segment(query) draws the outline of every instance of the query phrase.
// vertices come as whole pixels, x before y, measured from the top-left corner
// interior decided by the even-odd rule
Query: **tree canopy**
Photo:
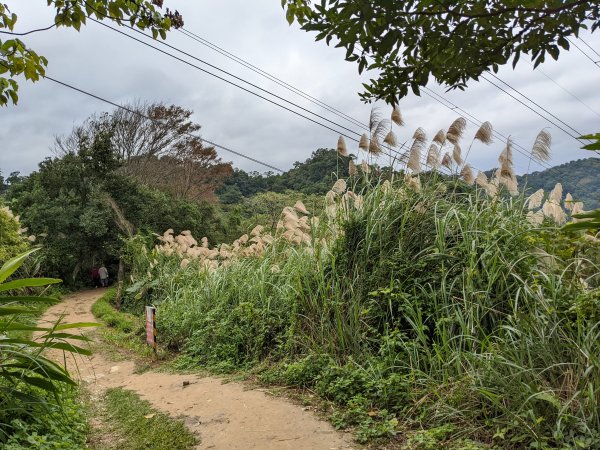
[[[467,82],[510,62],[515,66],[522,54],[529,56],[536,66],[544,61],[547,55],[557,60],[561,51],[570,49],[568,36],[578,36],[581,30],[590,29],[594,33],[600,26],[600,3],[596,1],[571,0],[567,1],[547,0],[522,1],[476,0],[466,1],[430,0],[390,1],[344,0],[324,0],[311,4],[310,0],[282,0],[282,6],[287,7],[287,18],[290,23],[297,19],[303,30],[317,32],[316,38],[346,49],[346,60],[358,62],[359,72],[369,69],[378,70],[379,76],[368,84],[361,96],[366,101],[381,99],[394,104],[411,89],[418,95],[421,87],[433,79],[452,88],[464,89]]]
[[[47,0],[47,5],[55,10],[54,23],[45,28],[20,32],[14,32],[18,19],[17,15],[11,11],[6,3],[0,3],[0,34],[9,36],[7,40],[0,39],[0,106],[7,105],[10,101],[15,105],[18,101],[18,84],[15,77],[22,75],[28,80],[35,81],[44,76],[48,62],[46,58],[38,54],[19,38],[35,32],[45,31],[55,27],[72,27],[79,31],[82,25],[85,25],[87,17],[94,17],[100,20],[107,18],[119,24],[128,24],[142,30],[149,29],[155,39],[160,35],[165,40],[166,34],[172,27],[177,28],[183,26],[183,20],[178,11],[172,11],[167,9],[162,13],[163,0]],[[8,77],[1,75],[8,74]]]

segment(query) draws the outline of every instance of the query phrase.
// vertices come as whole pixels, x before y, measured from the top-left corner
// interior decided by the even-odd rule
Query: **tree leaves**
[[[374,79],[361,95],[364,101],[381,100],[394,104],[411,90],[416,93],[432,79],[451,88],[464,88],[469,80],[476,79],[487,70],[494,70],[511,61],[515,67],[522,54],[529,55],[536,66],[544,62],[547,54],[557,60],[561,49],[569,49],[567,37],[576,34],[591,22],[594,31],[600,23],[600,4],[596,2],[533,2],[529,1],[493,2],[478,0],[467,2],[444,2],[423,0],[366,2],[338,0],[323,0],[312,4],[307,0],[283,0],[288,22],[296,19],[304,30],[317,33],[317,40],[323,39],[346,49],[346,59],[358,62],[359,74],[368,69],[378,71],[378,78]],[[358,53],[353,47],[359,43],[362,49]],[[372,63],[366,63],[366,56]]]
[[[183,20],[177,11],[171,11],[167,8],[164,14],[159,11],[162,2],[143,0],[132,1],[126,0],[74,0],[70,1],[60,0],[47,0],[47,4],[55,9],[54,23],[56,27],[64,26],[73,28],[78,31],[86,24],[87,17],[93,16],[101,20],[109,18],[119,24],[126,22],[142,30],[149,29],[155,39],[159,36],[166,40],[166,33],[172,28],[178,28],[183,26]],[[0,106],[4,106],[11,102],[16,105],[18,101],[18,85],[14,78],[20,75],[24,75],[25,79],[34,82],[44,76],[48,61],[26,46],[20,39],[10,39],[5,41],[0,40],[0,74],[9,73],[11,78],[0,78]],[[17,19],[16,14],[10,12],[5,4],[0,4],[0,31],[5,28],[13,32]]]

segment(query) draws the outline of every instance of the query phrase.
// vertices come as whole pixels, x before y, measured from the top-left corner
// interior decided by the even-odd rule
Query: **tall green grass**
[[[148,255],[147,261],[157,257],[158,265],[140,262],[135,277],[152,281],[144,300],[158,304],[158,327],[164,343],[189,354],[198,364],[224,371],[252,368],[266,361],[273,362],[264,379],[310,388],[347,409],[334,422],[340,426],[358,426],[360,440],[393,435],[400,424],[407,429],[444,427],[443,439],[467,438],[485,445],[497,445],[503,448],[597,448],[600,444],[600,379],[597,271],[596,260],[567,259],[578,253],[568,249],[597,245],[575,235],[563,235],[549,223],[537,228],[528,223],[523,198],[498,197],[492,200],[477,189],[433,179],[417,192],[398,182],[391,187],[383,184],[364,192],[364,205],[359,209],[338,207],[338,217],[312,230],[315,244],[310,248],[277,242],[261,257],[239,259],[214,271],[202,271],[192,264],[182,270],[176,257]],[[142,303],[132,299],[129,308]]]

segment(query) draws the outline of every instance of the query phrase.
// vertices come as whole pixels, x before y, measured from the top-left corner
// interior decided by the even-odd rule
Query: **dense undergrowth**
[[[338,428],[355,427],[358,441],[394,437],[409,448],[598,448],[600,444],[600,359],[599,292],[597,288],[597,239],[561,233],[553,223],[530,224],[526,200],[509,196],[487,197],[480,188],[466,189],[460,182],[434,179],[420,187],[387,182],[365,192],[354,204],[345,196],[329,197],[337,206],[324,205],[330,217],[314,223],[302,244],[278,238],[260,254],[236,258],[209,265],[181,259],[176,253],[141,250],[142,240],[129,242],[134,282],[124,307],[139,313],[144,303],[158,305],[158,326],[162,344],[186,353],[188,362],[222,372],[259,368],[262,381],[308,388],[341,407],[331,420]]]

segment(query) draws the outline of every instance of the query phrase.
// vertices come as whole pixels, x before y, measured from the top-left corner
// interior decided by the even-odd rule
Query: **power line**
[[[232,60],[265,78],[302,97],[311,102],[352,123],[352,124],[368,130],[368,126],[357,119],[350,116],[330,105],[318,99],[273,75],[265,71],[245,60],[233,54],[202,37],[186,29],[183,28],[178,30],[184,35]]]
[[[338,134],[352,141],[358,143],[359,139],[353,137],[291,109],[272,100],[211,72],[192,63],[125,33],[117,29],[103,23],[95,19],[89,18],[93,21],[142,44],[149,47],[212,76],[247,92],[271,103]],[[259,87],[241,78],[231,74],[209,63],[199,60],[204,63],[231,76],[272,95],[320,117],[322,117],[283,98],[274,94],[267,90]],[[395,155],[384,152],[381,153],[394,159],[397,159],[397,156],[402,156],[399,151],[389,148]],[[355,131],[342,126],[325,118],[323,119],[350,132],[358,136],[362,135]],[[161,42],[165,45],[198,60],[199,59],[168,44]],[[148,38],[153,39],[146,34],[132,28],[134,31],[139,32]]]
[[[444,97],[427,87],[422,87],[423,92],[428,96],[452,111],[457,110],[467,116],[466,120],[479,127],[483,123],[478,119],[467,111],[453,103]],[[531,159],[544,168],[550,168],[551,166],[538,159],[532,157],[531,153],[517,142],[513,142],[516,151],[526,157]],[[509,137],[494,129],[493,128],[492,134],[498,139],[507,141]]]
[[[581,137],[582,133],[575,129],[565,122],[553,114],[545,108],[537,103],[515,88],[495,75],[490,73],[491,76],[524,98],[542,110],[574,132]]]
[[[553,83],[558,87],[575,99],[589,110],[599,117],[600,117],[600,113],[595,110],[585,102],[579,97],[562,85],[555,80],[543,71],[538,67],[534,70],[540,73]],[[533,64],[529,62],[530,65],[533,66]]]
[[[187,56],[209,67],[227,75],[250,86],[289,104],[301,110],[313,115],[353,134],[360,136],[360,133],[344,126],[299,105],[246,80],[205,61],[162,41],[156,41],[163,45]],[[155,46],[143,41],[120,30],[95,19],[91,18],[89,19],[111,30],[138,42],[186,64],[252,94],[296,114],[301,115],[295,111],[261,95],[209,71],[197,65],[178,57]],[[152,37],[134,28],[127,26],[127,27],[147,38],[152,39]],[[307,116],[301,116],[333,131],[337,131],[321,123],[306,117]]]
[[[600,58],[600,53],[597,51],[590,45],[584,40],[580,37],[579,36],[579,40],[586,46],[594,53]]]
[[[118,108],[137,115],[147,120],[157,123],[161,123],[158,119],[154,119],[138,111],[116,103],[106,99],[100,96],[49,76],[45,74],[44,78],[55,83],[83,94]],[[285,171],[272,165],[246,155],[191,133],[185,132],[182,134],[184,134],[197,139],[212,146],[231,153],[279,172],[284,173]]]
[[[515,100],[524,106],[529,109],[542,118],[558,128],[565,133],[577,141],[577,137],[572,134],[546,117],[538,111],[536,110],[519,99],[503,88],[484,76],[485,75],[481,75],[481,78],[485,80],[508,95]]]
[[[571,40],[572,39],[566,38],[570,44],[574,46],[577,49],[588,59],[597,67],[600,68],[600,61],[595,61],[594,58],[593,58],[580,47]]]

